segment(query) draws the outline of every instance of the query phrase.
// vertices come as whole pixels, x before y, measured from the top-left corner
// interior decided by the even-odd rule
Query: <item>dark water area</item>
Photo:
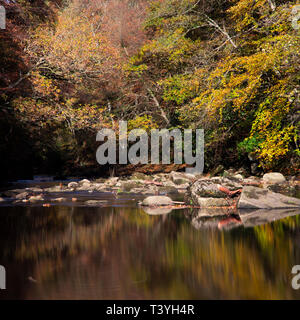
[[[268,212],[246,213],[241,215],[241,219],[232,218],[233,223],[226,217],[204,218],[187,209],[174,210],[167,214],[149,214],[137,206],[138,196],[122,196],[115,200],[111,194],[102,194],[100,198],[104,200],[102,205],[88,207],[81,204],[68,202],[47,207],[38,205],[0,206],[0,264],[6,268],[7,277],[6,290],[0,290],[0,299],[300,299],[300,291],[294,290],[291,285],[292,276],[291,268],[300,263],[300,211]]]

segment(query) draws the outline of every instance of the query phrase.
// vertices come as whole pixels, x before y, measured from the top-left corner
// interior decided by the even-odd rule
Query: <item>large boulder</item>
[[[280,173],[276,172],[271,172],[273,173],[268,173],[264,174],[263,179],[264,182],[269,184],[273,184],[284,183],[286,180],[284,176]]]
[[[292,208],[296,208],[300,207],[300,199],[295,198],[282,195],[278,193],[275,193],[266,189],[250,186],[245,186],[243,189],[238,205],[238,209],[269,209]]]
[[[227,207],[233,205],[233,201],[231,199],[227,199],[228,195],[224,192],[223,192],[221,187],[225,187],[230,191],[235,191],[241,189],[242,185],[238,181],[237,179],[233,179],[218,177],[208,179],[202,179],[198,180],[191,185],[188,191],[186,198],[186,202],[189,204],[193,204],[202,207],[200,208],[221,207]]]
[[[217,198],[197,197],[197,201],[196,205],[198,205],[202,208],[218,208],[232,206],[234,203],[232,199],[221,198]]]
[[[217,178],[208,179],[204,179],[198,180],[190,186],[190,193],[192,197],[197,198],[195,197],[217,198],[225,198],[226,194],[225,193],[221,191],[219,187],[222,186],[230,190],[230,191],[234,191],[242,188],[241,184],[240,184],[236,181],[231,180],[227,178],[215,177]]]
[[[173,203],[172,199],[166,196],[150,196],[146,198],[145,198],[142,203],[143,206],[165,206],[172,205]]]

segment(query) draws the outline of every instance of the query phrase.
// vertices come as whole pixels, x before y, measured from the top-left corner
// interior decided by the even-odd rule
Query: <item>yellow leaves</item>
[[[34,90],[40,97],[51,98],[58,101],[59,97],[60,91],[54,83],[53,80],[47,78],[41,75],[39,72],[35,71],[34,73],[33,71],[30,78],[33,85]]]
[[[263,16],[264,12],[269,9],[269,5],[267,1],[268,0],[235,0],[236,4],[228,9],[228,12],[236,23],[235,27],[237,31],[241,31],[243,28],[247,27],[252,24],[257,25],[258,21],[254,14],[257,11],[261,13],[261,16]]]
[[[61,70],[65,77],[72,79],[83,77],[95,78],[101,75],[102,77],[118,67],[118,62],[119,54],[117,50],[111,46],[106,36],[101,32],[93,32],[93,21],[91,21],[79,13],[67,8],[59,16],[55,27],[48,27],[44,26],[37,29],[33,35],[28,49],[33,56],[40,56],[55,70]]]
[[[292,125],[282,130],[278,130],[274,129],[268,132],[264,137],[265,140],[260,144],[258,152],[258,158],[262,160],[266,167],[268,168],[272,167],[273,163],[281,157],[285,155],[289,152],[289,142],[292,140],[295,129]]]
[[[158,126],[153,120],[151,116],[147,115],[142,115],[144,116],[136,116],[135,119],[131,120],[128,121],[128,129],[129,131],[135,129],[143,129],[147,131],[151,130],[152,129],[157,129],[158,127]]]

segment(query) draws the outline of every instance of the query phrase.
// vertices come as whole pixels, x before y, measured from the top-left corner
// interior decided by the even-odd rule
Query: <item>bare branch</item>
[[[223,34],[233,46],[235,48],[237,48],[237,46],[228,33],[225,28],[225,26],[223,29],[212,19],[206,15],[205,16],[209,24],[210,25],[216,28],[219,32]]]
[[[162,118],[164,119],[167,125],[169,125],[170,122],[166,115],[166,114],[160,105],[157,99],[151,89],[147,88],[149,89],[147,89],[151,96],[155,104],[160,111],[161,113]]]

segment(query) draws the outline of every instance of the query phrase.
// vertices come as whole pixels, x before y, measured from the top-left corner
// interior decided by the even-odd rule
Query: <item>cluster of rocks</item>
[[[206,210],[205,214],[212,215],[224,215],[224,210],[233,209],[275,209],[300,208],[300,199],[282,194],[282,193],[271,191],[274,189],[288,193],[292,189],[299,192],[300,183],[295,179],[286,182],[286,178],[281,173],[266,173],[261,180],[255,176],[244,180],[242,176],[235,175],[224,177],[215,177],[211,178],[201,177],[190,183],[185,196],[185,203],[201,208],[216,209],[218,210]],[[171,205],[166,200],[160,197],[149,197],[141,204],[144,206]],[[163,201],[159,204],[159,198]]]
[[[287,180],[281,173],[267,173],[261,178],[253,176],[245,178],[241,170],[236,172],[227,170],[223,172],[221,176],[210,177],[208,176],[188,174],[183,172],[162,173],[153,175],[146,175],[138,172],[129,177],[114,177],[106,179],[103,178],[92,181],[85,179],[66,183],[62,183],[48,187],[31,187],[23,189],[16,189],[3,192],[0,196],[0,202],[28,203],[42,202],[51,199],[51,201],[62,202],[67,201],[68,196],[80,192],[93,194],[109,192],[115,196],[124,193],[138,194],[148,196],[152,196],[143,202],[143,207],[160,207],[173,205],[174,203],[168,196],[175,198],[180,194],[184,195],[186,205],[190,205],[202,208],[218,208],[218,212],[222,213],[221,209],[225,209],[235,207],[241,209],[258,209],[287,208],[300,207],[300,200],[295,197],[300,192],[300,181],[295,177],[291,177]],[[96,202],[103,202],[103,200],[92,200],[86,205],[91,205]],[[76,197],[71,199],[76,202]]]

